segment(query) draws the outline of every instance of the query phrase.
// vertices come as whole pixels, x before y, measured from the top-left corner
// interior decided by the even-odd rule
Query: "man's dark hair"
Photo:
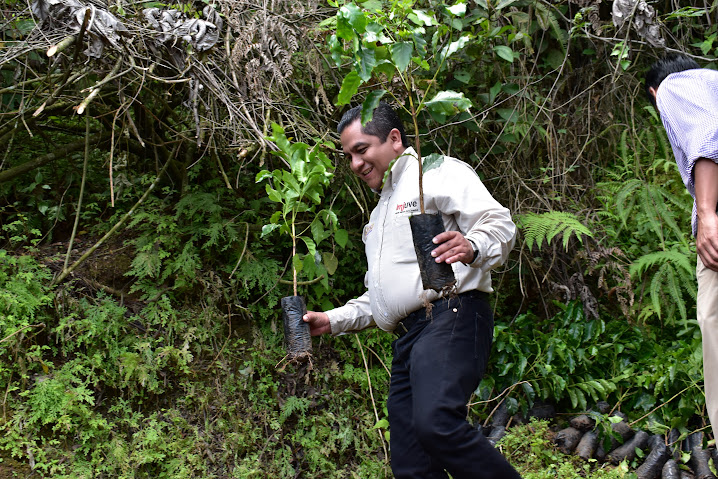
[[[663,80],[670,74],[693,69],[701,69],[700,65],[691,58],[683,54],[677,53],[669,53],[661,59],[652,64],[645,78],[645,91],[654,108],[657,108],[654,97],[650,93],[649,88],[657,89]]]
[[[395,128],[400,132],[403,146],[408,147],[409,143],[402,123],[398,115],[390,105],[381,101],[374,111],[372,120],[362,127],[362,133],[378,137],[382,144],[385,142],[390,132]],[[345,112],[337,126],[337,130],[340,136],[344,129],[355,121],[360,120],[362,106],[358,105]]]

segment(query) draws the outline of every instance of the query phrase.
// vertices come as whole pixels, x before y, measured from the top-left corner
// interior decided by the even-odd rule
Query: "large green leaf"
[[[447,90],[436,93],[434,98],[426,102],[426,106],[435,118],[441,122],[445,122],[447,118],[460,112],[467,111],[472,105],[470,100],[464,97],[464,93]]]
[[[412,33],[412,40],[414,44],[415,49],[420,59],[423,59],[426,55],[427,52],[426,47],[427,43],[423,36],[423,29],[416,28]]]
[[[337,35],[332,34],[328,41],[329,49],[331,53],[332,58],[336,66],[339,67],[341,66],[342,60],[343,49],[340,41],[338,40]]]
[[[304,242],[307,247],[309,253],[313,258],[316,253],[316,245],[314,241],[312,239],[305,236],[300,236],[300,239]]]
[[[374,22],[370,22],[366,27],[366,32],[363,37],[363,41],[370,43],[380,42],[386,44],[392,43],[392,39],[388,37],[383,33],[384,28],[381,24]]]
[[[351,3],[341,7],[337,15],[337,36],[350,41],[355,35],[355,31],[361,34],[365,32],[367,21],[365,13],[356,5]]]
[[[409,20],[420,26],[431,26],[434,24],[434,20],[432,16],[428,14],[422,10],[416,9],[411,11],[413,12],[408,16]]]
[[[342,82],[342,86],[338,95],[337,106],[340,106],[349,103],[351,99],[358,90],[358,86],[363,82],[356,71],[350,71],[346,76]]]
[[[356,59],[355,66],[361,80],[365,82],[369,81],[373,70],[377,63],[373,46],[360,46],[356,52]]]
[[[334,238],[336,242],[340,247],[344,248],[346,245],[348,241],[348,234],[347,230],[343,229],[338,229],[335,233]]]
[[[322,255],[322,261],[326,269],[328,274],[331,275],[335,272],[338,266],[338,259],[333,253],[329,252],[323,252]]]
[[[362,125],[366,125],[372,119],[374,111],[379,104],[381,99],[387,91],[382,89],[373,91],[369,94],[365,100],[362,105],[361,116],[361,121]]]
[[[514,55],[513,51],[510,47],[503,45],[494,46],[494,50],[497,55],[501,58],[513,64],[514,59]]]
[[[392,60],[397,69],[401,72],[405,71],[409,63],[410,63],[413,52],[413,42],[399,42],[390,46],[390,49]]]
[[[282,198],[279,192],[271,187],[268,183],[266,186],[266,191],[268,196],[271,201],[276,202],[281,202]]]
[[[461,16],[465,15],[466,11],[466,4],[464,3],[458,3],[454,5],[446,7],[446,10],[453,15],[457,16]]]

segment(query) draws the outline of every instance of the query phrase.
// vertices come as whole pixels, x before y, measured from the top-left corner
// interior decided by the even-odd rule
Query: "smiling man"
[[[376,326],[397,336],[394,342],[390,390],[387,402],[391,432],[391,462],[394,475],[397,479],[448,478],[448,472],[454,478],[514,479],[520,476],[478,430],[467,423],[467,402],[483,376],[492,342],[493,318],[487,295],[492,292],[490,270],[502,264],[513,247],[516,230],[509,212],[492,197],[470,166],[454,158],[445,157],[441,165],[424,174],[424,192],[426,212],[441,215],[446,231],[434,238],[436,261],[450,264],[457,279],[457,295],[442,297],[433,290],[423,290],[416,254],[413,247],[408,217],[419,212],[418,165],[416,152],[410,147],[402,124],[394,110],[382,102],[375,111],[371,122],[361,127],[359,106],[347,111],[338,125],[343,150],[353,172],[381,197],[362,233],[369,268],[364,279],[367,292],[343,306],[326,312],[308,312],[303,319],[310,324],[312,335],[327,334],[337,335]],[[433,303],[431,309],[424,306],[427,300]]]

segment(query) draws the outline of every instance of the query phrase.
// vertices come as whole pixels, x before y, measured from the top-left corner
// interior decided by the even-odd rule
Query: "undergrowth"
[[[583,478],[588,479],[633,479],[637,476],[631,472],[628,464],[622,463],[617,466],[606,465],[600,465],[593,461],[587,462],[575,456],[569,456],[557,451],[553,443],[554,434],[546,421],[532,419],[529,423],[512,427],[498,445],[500,450],[521,475],[525,479],[552,479],[556,478],[567,479]]]

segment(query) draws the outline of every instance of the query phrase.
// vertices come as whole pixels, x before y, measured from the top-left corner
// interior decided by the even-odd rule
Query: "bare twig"
[[[89,109],[86,115],[86,127],[85,148],[83,166],[81,182],[79,195],[74,224],[68,244],[68,247],[63,267],[63,270],[66,270],[70,257],[79,222],[87,174],[87,168],[90,149],[89,135],[90,125]]]

